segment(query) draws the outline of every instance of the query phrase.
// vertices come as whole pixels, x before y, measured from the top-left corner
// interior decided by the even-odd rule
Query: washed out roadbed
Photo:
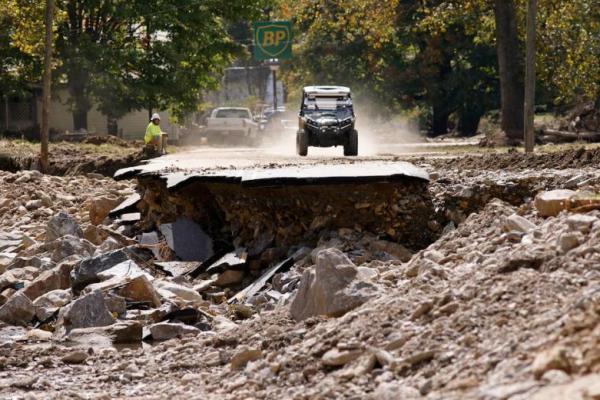
[[[244,236],[234,242],[239,251],[225,261],[212,263],[208,270],[193,265],[198,274],[182,275],[163,261],[174,257],[167,241],[155,240],[153,245],[139,245],[136,229],[105,217],[110,207],[134,192],[132,181],[117,182],[94,175],[77,177],[50,177],[30,172],[0,172],[0,184],[9,189],[0,193],[0,264],[1,268],[0,331],[0,397],[23,399],[48,398],[239,399],[538,399],[595,399],[600,397],[600,173],[594,154],[572,150],[538,158],[538,168],[528,168],[523,154],[512,160],[523,167],[498,167],[514,154],[487,155],[479,162],[463,156],[450,161],[434,158],[417,161],[431,173],[429,192],[435,211],[427,225],[437,236],[419,248],[409,248],[356,226],[319,230],[310,245],[264,248],[253,257],[243,252]],[[249,297],[240,302],[228,301],[284,258],[289,261]],[[188,221],[185,229],[198,230]]]
[[[142,144],[128,142],[112,137],[90,137],[79,143],[63,142],[50,143],[50,175],[73,175],[89,173],[97,173],[107,176],[112,176],[118,169],[134,165],[140,162],[143,158],[141,150]],[[0,139],[0,170],[15,172],[23,170],[38,169],[39,163],[39,144],[20,140],[6,140]]]

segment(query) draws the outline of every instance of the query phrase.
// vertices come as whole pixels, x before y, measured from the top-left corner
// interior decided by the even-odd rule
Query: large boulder
[[[78,237],[83,237],[83,231],[75,220],[75,219],[65,212],[61,211],[50,219],[46,228],[46,241],[48,242],[53,241],[67,235]]]
[[[35,307],[31,301],[22,291],[18,291],[11,296],[0,308],[0,321],[14,325],[26,325],[31,322],[35,314]]]
[[[81,328],[85,328],[111,325],[115,322],[106,305],[103,295],[100,291],[95,291],[77,299],[67,306],[61,309],[58,317],[57,326],[61,328],[60,333],[69,333],[72,329]]]
[[[290,313],[298,322],[312,316],[321,315],[338,317],[359,306],[376,294],[377,287],[373,283],[359,278],[357,268],[347,256],[339,250],[332,248],[319,251],[317,257],[315,270],[306,270],[302,277],[298,291],[291,305]]]

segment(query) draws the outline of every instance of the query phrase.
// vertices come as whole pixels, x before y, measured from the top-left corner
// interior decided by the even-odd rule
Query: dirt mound
[[[122,139],[114,136],[89,136],[82,140],[82,143],[89,144],[97,145],[108,144],[115,145],[123,147],[133,147],[137,144]]]
[[[558,169],[592,167],[596,167],[600,165],[600,148],[586,149],[582,147],[580,148],[547,153],[524,154],[517,152],[499,153],[479,155],[472,155],[450,159],[421,159],[439,169],[455,168],[464,169],[511,170],[534,169]]]

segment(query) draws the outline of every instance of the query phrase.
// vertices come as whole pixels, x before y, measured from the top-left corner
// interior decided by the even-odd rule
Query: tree
[[[49,150],[48,146],[49,138],[49,121],[51,94],[52,53],[53,45],[53,38],[54,0],[46,0],[45,13],[44,57],[43,88],[42,111],[42,123],[40,137],[41,141],[40,162],[42,172],[47,174],[49,166]]]

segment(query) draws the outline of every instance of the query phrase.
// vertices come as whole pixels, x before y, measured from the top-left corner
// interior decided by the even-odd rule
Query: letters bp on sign
[[[277,58],[278,59],[289,59],[292,55],[292,25],[290,21],[273,21],[269,22],[256,22],[253,24],[254,32],[254,58],[258,61]]]

